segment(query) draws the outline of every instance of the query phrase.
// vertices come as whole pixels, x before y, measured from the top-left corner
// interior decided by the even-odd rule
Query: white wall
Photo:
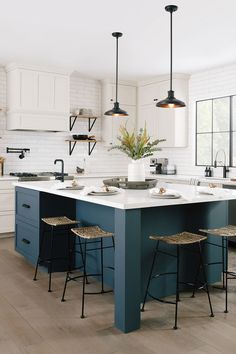
[[[73,134],[83,134],[96,135],[97,138],[101,137],[101,119],[97,120],[90,134],[87,129],[88,123],[87,119],[76,122],[72,133],[35,132],[19,131],[8,131],[5,129],[6,125],[6,114],[0,112],[0,142],[0,156],[5,156],[7,160],[5,164],[5,173],[16,171],[36,172],[37,171],[54,171],[61,167],[53,166],[54,159],[61,158],[65,160],[65,171],[71,173],[75,173],[76,165],[83,166],[85,158],[85,167],[87,172],[126,172],[127,160],[117,152],[109,152],[103,147],[101,143],[97,144],[91,156],[87,155],[88,147],[87,143],[77,143],[73,153],[70,157],[68,151],[68,144],[64,141]],[[89,108],[93,110],[94,114],[101,115],[101,86],[99,81],[82,77],[74,73],[71,77],[70,95],[71,99],[71,111],[75,108]],[[0,107],[6,107],[6,75],[4,69],[0,67]],[[18,159],[18,154],[5,154],[6,147],[23,148],[30,148],[30,153],[22,160]]]
[[[74,172],[77,165],[83,165],[84,157],[86,160],[86,166],[87,172],[122,172],[126,173],[127,165],[127,159],[118,153],[114,152],[108,152],[101,144],[97,144],[93,153],[90,157],[87,154],[87,144],[77,144],[71,157],[68,153],[68,146],[64,140],[70,135],[62,133],[29,132],[5,131],[6,118],[4,113],[0,113],[0,144],[0,155],[6,156],[6,172],[15,171],[52,171],[57,169],[53,164],[54,158],[63,158],[65,161],[65,167],[68,172]],[[189,144],[187,148],[166,148],[157,154],[158,157],[168,157],[170,162],[177,165],[177,170],[179,174],[203,175],[204,167],[195,167],[195,104],[196,100],[235,94],[236,94],[236,64],[197,73],[192,75],[189,84],[189,120],[188,125],[189,137]],[[71,78],[71,108],[82,107],[93,109],[95,114],[101,114],[101,87],[99,81],[81,77],[75,74]],[[30,148],[31,152],[25,159],[21,160],[14,154],[5,154],[6,146],[13,147],[23,147]],[[3,68],[0,68],[0,106],[6,106],[6,76]],[[74,131],[76,133],[87,133],[87,121],[77,122]],[[91,134],[95,134],[98,138],[101,134],[101,125],[98,119]],[[215,175],[222,175],[221,168],[214,170]],[[236,169],[231,169],[230,175],[236,175]],[[149,164],[149,158],[146,162],[147,168]]]
[[[195,164],[195,104],[197,100],[236,94],[236,64],[213,69],[197,73],[192,75],[189,82],[189,100],[188,105],[189,107],[188,134],[189,143],[187,148],[166,148],[158,153],[158,157],[168,157],[170,162],[177,165],[177,170],[179,174],[204,175],[204,167],[196,167]],[[213,169],[214,175],[222,176],[222,168]],[[236,168],[231,168],[229,176],[236,175]]]

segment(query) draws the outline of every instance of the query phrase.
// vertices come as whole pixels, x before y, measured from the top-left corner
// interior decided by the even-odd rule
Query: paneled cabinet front
[[[12,181],[0,181],[0,234],[5,233],[14,232],[15,228],[15,196],[14,189],[12,183]]]
[[[28,260],[32,264],[36,263],[42,238],[44,236],[42,252],[42,258],[46,259],[50,258],[51,231],[51,227],[42,222],[42,218],[64,215],[75,220],[75,201],[72,199],[55,196],[21,187],[16,187],[16,198],[15,249]],[[61,271],[65,270],[68,264],[67,255],[68,257],[68,232],[65,228],[55,227],[53,232],[54,236],[54,242],[53,256],[58,259],[54,261],[53,268],[54,271]],[[46,268],[50,264],[46,261],[40,265]]]
[[[7,128],[10,130],[38,130],[61,131],[67,131],[69,127],[69,123],[68,119],[69,115],[69,76],[64,74],[59,73],[14,66],[10,66],[7,70],[7,101],[8,111]]]
[[[187,112],[186,108],[160,108],[156,107],[156,103],[160,100],[164,99],[167,95],[167,91],[169,90],[169,80],[166,80],[138,86],[138,127],[140,128],[146,125],[149,135],[154,139],[166,139],[166,142],[161,143],[161,147],[183,147],[187,146]],[[176,97],[186,102],[188,95],[188,78],[178,79],[177,78],[173,80],[173,86],[175,90]]]
[[[118,87],[118,100],[120,104],[120,107],[128,113],[128,116],[121,116],[115,117],[103,115],[102,120],[102,140],[106,146],[112,146],[118,143],[117,138],[120,134],[119,130],[121,125],[125,125],[130,132],[136,129],[136,116],[137,110],[136,101],[137,103],[136,94],[136,88],[134,85],[128,84],[120,84]],[[104,82],[102,88],[102,107],[103,113],[113,108],[115,100],[115,96],[116,92],[114,84]]]

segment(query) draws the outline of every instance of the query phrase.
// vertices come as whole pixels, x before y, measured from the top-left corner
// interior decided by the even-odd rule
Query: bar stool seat
[[[236,272],[232,271],[229,271],[228,266],[228,238],[231,237],[236,237],[236,226],[234,225],[228,225],[223,227],[210,229],[200,229],[199,231],[205,234],[222,238],[222,242],[221,245],[208,241],[208,243],[214,246],[219,247],[222,249],[222,260],[217,262],[211,262],[207,264],[208,266],[213,265],[222,264],[223,281],[222,288],[219,289],[226,291],[225,292],[225,308],[224,312],[228,314],[228,280],[231,279],[236,279]],[[214,286],[216,287],[214,288],[220,288],[218,287]]]
[[[37,279],[38,268],[41,262],[46,262],[50,265],[48,267],[49,279],[48,292],[51,292],[52,269],[52,265],[54,261],[62,259],[66,259],[66,257],[53,257],[54,246],[55,230],[62,230],[67,232],[68,249],[70,254],[70,236],[71,232],[70,229],[72,225],[78,225],[79,223],[78,221],[71,219],[66,216],[58,216],[56,217],[50,217],[42,218],[43,225],[47,225],[50,226],[50,244],[49,257],[47,258],[43,256],[43,248],[45,244],[46,231],[44,227],[42,229],[42,235],[40,245],[39,253],[35,269],[35,272],[33,280],[36,281]],[[62,233],[64,236],[64,232]]]
[[[183,232],[168,236],[150,235],[149,239],[157,242],[148,279],[144,298],[143,303],[141,310],[143,313],[146,301],[148,295],[152,298],[158,301],[175,305],[175,318],[174,329],[177,329],[178,313],[179,291],[179,284],[185,284],[193,287],[195,292],[197,285],[200,270],[202,267],[203,277],[204,283],[202,283],[202,289],[206,290],[208,298],[210,310],[210,316],[214,317],[208,286],[204,265],[201,244],[201,242],[207,239],[206,236],[201,235],[185,231]],[[187,250],[193,252],[193,250],[189,250],[188,245],[194,245],[195,243],[197,246],[197,253],[199,257],[199,262],[196,273],[194,283],[187,283],[179,280],[179,267],[180,249]],[[164,275],[176,275],[176,286],[175,301],[169,301],[158,298],[152,295],[149,291],[150,284],[152,280],[156,279]],[[176,272],[169,271],[165,273],[154,273],[154,267],[156,263],[157,259],[160,254],[177,258],[176,259]],[[159,249],[159,245],[161,242],[176,248],[176,254],[169,253],[165,250],[163,251]],[[193,295],[194,298],[194,292]]]
[[[179,245],[191,244],[200,242],[207,239],[205,238],[207,237],[200,235],[187,232],[183,232],[174,235],[168,236],[158,236],[156,235],[148,237],[153,240],[160,241],[161,241],[168,244]]]
[[[64,216],[59,216],[57,217],[52,217],[42,218],[41,220],[48,225],[56,227],[59,226],[73,225],[78,224],[78,221],[69,219],[68,217]]]
[[[92,295],[113,292],[113,290],[104,290],[104,274],[103,253],[103,249],[115,248],[114,239],[114,234],[106,231],[102,229],[98,226],[87,226],[83,227],[73,228],[71,230],[73,234],[79,238],[79,243],[81,256],[82,260],[83,274],[81,275],[75,275],[68,271],[66,276],[64,288],[62,297],[61,301],[64,302],[65,300],[65,295],[67,287],[67,282],[76,280],[79,278],[83,278],[82,303],[81,318],[85,318],[84,312],[85,302],[85,295]],[[101,260],[101,272],[94,274],[88,274],[86,269],[87,253],[91,251],[95,251],[100,250]],[[91,276],[95,277],[97,276],[101,276],[101,291],[97,292],[86,292],[85,290],[86,284],[89,284],[88,279]],[[104,246],[102,241],[106,238],[112,238],[112,245]],[[80,239],[84,239],[83,243],[81,243]],[[107,268],[114,269],[113,267],[105,267]],[[101,245],[96,246],[97,242]],[[89,244],[90,248],[86,248]]]
[[[75,235],[85,239],[95,239],[105,237],[112,237],[114,236],[113,233],[105,231],[98,226],[89,226],[87,227],[74,228],[70,230],[75,234]]]
[[[232,225],[228,225],[223,227],[211,229],[199,229],[199,231],[204,232],[204,233],[213,235],[223,237],[235,237],[236,235],[236,226]]]

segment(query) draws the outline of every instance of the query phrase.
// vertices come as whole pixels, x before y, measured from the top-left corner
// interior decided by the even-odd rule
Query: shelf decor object
[[[165,141],[165,139],[160,139],[162,140],[157,139],[150,143],[150,137],[147,132],[146,126],[140,129],[137,135],[133,132],[129,133],[126,127],[121,125],[120,128],[120,132],[121,136],[117,137],[121,144],[119,145],[112,146],[109,150],[117,149],[126,154],[130,158],[132,159],[128,166],[128,182],[145,182],[145,168],[143,160],[146,157],[152,156],[154,152],[162,150],[156,146],[161,142]]]
[[[119,32],[114,32],[113,31],[112,36],[116,38],[116,94],[115,98],[114,107],[110,110],[106,111],[104,114],[110,116],[128,116],[128,113],[124,110],[123,110],[119,107],[118,96],[118,39],[123,36],[123,34]]]
[[[168,91],[168,95],[165,99],[158,102],[157,102],[156,106],[162,108],[177,108],[184,107],[186,106],[184,102],[175,98],[173,89],[172,88],[172,77],[173,57],[173,47],[172,49],[173,44],[172,15],[173,12],[177,11],[178,7],[175,5],[169,5],[165,7],[165,10],[170,13],[170,90]]]

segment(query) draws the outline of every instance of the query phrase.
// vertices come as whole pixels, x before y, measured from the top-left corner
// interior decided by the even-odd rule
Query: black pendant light
[[[106,112],[105,111],[105,115],[112,116],[128,116],[128,113],[120,108],[119,106],[118,97],[118,38],[122,37],[123,34],[119,32],[114,32],[113,31],[112,36],[116,38],[116,96],[115,98],[114,107],[110,110]]]
[[[186,106],[184,102],[179,100],[174,97],[174,92],[172,89],[172,61],[173,63],[172,56],[172,13],[176,11],[177,11],[178,7],[175,5],[169,5],[165,7],[165,10],[170,13],[170,89],[168,92],[168,96],[164,100],[160,101],[156,104],[157,107],[166,108],[177,108],[184,107]]]

